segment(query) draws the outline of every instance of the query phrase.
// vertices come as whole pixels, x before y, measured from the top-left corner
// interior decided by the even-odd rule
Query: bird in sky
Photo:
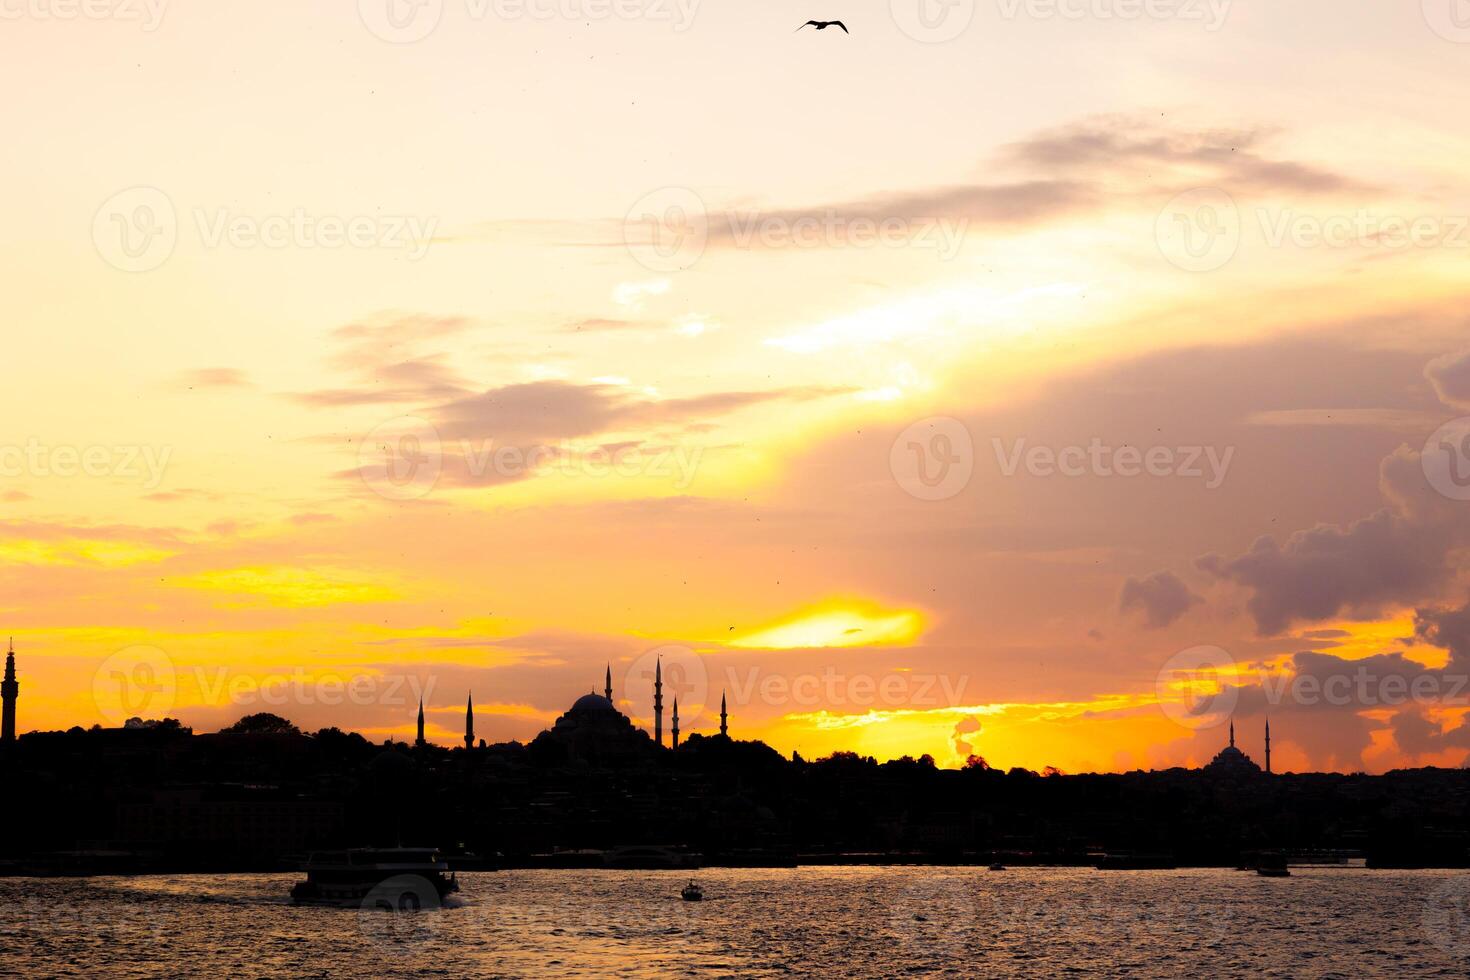
[[[819,31],[831,26],[839,27],[846,33],[850,33],[841,20],[825,21],[809,20],[797,28],[798,31],[807,26],[813,26]]]

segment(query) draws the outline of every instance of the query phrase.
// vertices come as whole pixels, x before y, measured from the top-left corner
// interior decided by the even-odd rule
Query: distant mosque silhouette
[[[1204,771],[1220,775],[1246,775],[1263,773],[1261,767],[1235,745],[1235,734],[1233,717],[1229,729],[1229,744],[1224,748],[1204,767]],[[1271,775],[1271,740],[1269,718],[1265,723],[1264,774]]]
[[[630,718],[616,708],[613,696],[610,662],[606,668],[604,692],[600,695],[594,691],[578,698],[567,711],[558,717],[552,727],[542,734],[564,744],[573,758],[633,756],[650,748],[650,735],[636,727]],[[653,697],[654,723],[651,745],[663,748],[663,705],[661,659],[656,662]],[[466,706],[464,745],[468,749],[475,748],[473,698],[471,693]],[[672,706],[671,749],[677,749],[680,743],[679,704],[676,696]],[[421,696],[418,709],[416,747],[426,746],[424,704]],[[728,715],[726,697],[722,692],[719,737],[728,739]],[[483,748],[486,744],[482,738],[478,744]]]

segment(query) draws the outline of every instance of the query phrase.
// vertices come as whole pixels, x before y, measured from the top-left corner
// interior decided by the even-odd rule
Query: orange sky
[[[736,733],[813,756],[839,749],[1080,771],[1205,762],[1222,743],[1230,709],[1253,756],[1269,713],[1277,768],[1369,769],[1464,762],[1470,635],[1466,580],[1470,389],[1463,268],[1470,246],[1467,138],[1444,107],[1462,103],[1470,43],[1435,3],[1350,8],[1320,0],[1158,4],[1156,17],[1124,17],[1125,4],[949,4],[937,21],[904,0],[840,12],[852,34],[798,32],[790,9],[688,0],[598,7],[377,0],[306,8],[273,0],[238,8],[120,0],[77,15],[39,1],[5,6],[7,109],[4,380],[0,398],[0,632],[16,636],[23,731],[170,713],[205,731],[252,711],[406,737],[422,692],[436,741],[456,743],[469,690],[484,738],[530,738],[611,668],[624,710],[649,725],[648,664],[663,651],[686,731],[711,729],[724,692]],[[1226,651],[1219,671],[1181,675],[1178,657],[1203,646]]]

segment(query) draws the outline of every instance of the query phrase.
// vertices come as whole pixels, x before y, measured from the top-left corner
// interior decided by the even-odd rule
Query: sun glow
[[[924,627],[923,615],[913,610],[885,610],[871,601],[839,599],[827,602],[804,610],[733,640],[729,645],[749,649],[789,649],[900,645],[911,643],[919,637]]]

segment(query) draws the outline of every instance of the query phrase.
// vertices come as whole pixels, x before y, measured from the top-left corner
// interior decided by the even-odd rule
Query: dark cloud
[[[1268,535],[1258,538],[1248,552],[1230,560],[1213,554],[1197,559],[1197,567],[1219,578],[1232,581],[1252,591],[1247,605],[1260,633],[1274,636],[1298,621],[1322,621],[1346,612],[1373,616],[1390,604],[1412,604],[1436,597],[1452,575],[1450,557],[1457,543],[1466,536],[1466,524],[1426,487],[1417,452],[1403,446],[1381,463],[1379,489],[1390,505],[1347,526],[1323,524],[1293,533],[1281,544]]]
[[[1422,641],[1449,651],[1451,664],[1463,669],[1470,669],[1470,603],[1455,609],[1421,609],[1416,611],[1415,622],[1415,636]]]
[[[1145,623],[1149,628],[1156,629],[1167,627],[1179,619],[1193,606],[1203,602],[1202,598],[1191,591],[1183,580],[1171,570],[1161,570],[1141,579],[1131,577],[1125,582],[1120,595],[1119,606],[1121,611],[1139,610],[1143,612]]]

